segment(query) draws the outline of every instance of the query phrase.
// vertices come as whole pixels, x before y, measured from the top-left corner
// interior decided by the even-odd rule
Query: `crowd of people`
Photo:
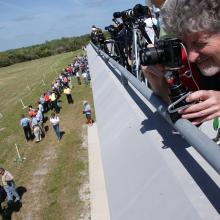
[[[54,130],[58,140],[59,141],[61,137],[59,126],[59,116],[57,115],[60,111],[60,107],[59,100],[63,92],[66,96],[68,104],[73,104],[74,100],[71,93],[73,77],[76,77],[78,85],[81,85],[81,77],[85,85],[88,85],[90,80],[90,75],[89,73],[87,57],[86,56],[80,57],[76,56],[73,62],[63,69],[63,70],[51,84],[50,90],[45,90],[39,98],[36,103],[35,108],[31,105],[28,106],[28,111],[26,117],[23,113],[20,120],[20,124],[24,131],[24,134],[27,142],[32,139],[33,135],[34,135],[36,143],[40,142],[45,135],[46,131],[44,126],[45,118],[44,114],[50,111],[52,112],[49,120]]]
[[[20,121],[20,125],[23,129],[25,138],[27,142],[32,140],[34,138],[36,143],[40,142],[46,134],[45,124],[46,120],[45,113],[48,113],[50,110],[50,116],[49,120],[59,143],[62,137],[59,126],[60,120],[58,113],[60,113],[60,109],[59,100],[63,92],[66,96],[68,104],[73,104],[74,100],[71,93],[71,89],[73,88],[72,82],[76,77],[76,82],[81,86],[81,77],[85,85],[89,85],[91,79],[89,72],[87,56],[86,55],[82,57],[76,56],[72,63],[62,70],[62,71],[51,84],[50,90],[45,90],[36,102],[34,107],[31,105],[28,106],[28,110],[26,114],[22,114]],[[2,178],[2,183],[3,185],[1,194],[2,199],[7,199],[8,209],[14,204],[20,201],[21,198],[16,190],[16,187],[14,179],[11,173],[0,166],[0,174]],[[88,101],[84,100],[82,104],[82,113],[86,115],[86,122],[88,125],[92,125],[94,121],[92,120],[91,115],[91,109],[90,105]]]

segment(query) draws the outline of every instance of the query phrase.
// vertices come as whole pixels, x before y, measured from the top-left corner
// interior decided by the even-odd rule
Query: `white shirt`
[[[7,181],[12,181],[13,179],[13,178],[12,174],[5,170],[5,171],[2,177],[2,182],[5,187],[7,185]]]
[[[43,112],[44,110],[43,105],[41,104],[38,105],[39,111]]]
[[[58,116],[55,116],[53,119],[51,116],[50,121],[53,126],[54,126],[60,123],[58,122],[60,121]]]
[[[87,73],[85,72],[83,73],[82,74],[83,78],[87,78]]]
[[[146,18],[148,19],[144,19],[146,20],[144,21],[146,25],[145,29],[152,43],[153,44],[154,44],[155,36],[155,32],[153,28],[153,25],[156,25],[156,27],[158,22],[157,19],[153,18]]]

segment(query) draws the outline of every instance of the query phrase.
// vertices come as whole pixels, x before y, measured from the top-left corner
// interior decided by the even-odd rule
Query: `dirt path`
[[[61,220],[90,220],[90,194],[89,190],[88,163],[87,125],[82,125],[82,121],[69,120],[69,114],[73,115],[73,109],[69,106],[60,114],[61,122],[61,130],[65,131],[65,134],[60,142],[57,141],[53,130],[48,121],[45,125],[49,125],[49,130],[41,143],[43,143],[45,148],[42,152],[40,158],[36,161],[37,165],[32,175],[32,179],[26,184],[27,190],[22,199],[22,207],[19,213],[16,213],[13,219],[26,220],[58,219]],[[63,181],[60,185],[55,185],[50,188],[50,184],[54,184],[56,177],[56,170],[64,169],[67,165],[67,171],[70,175],[66,177],[66,173],[60,175]],[[78,135],[73,133],[80,126],[81,128],[77,130],[80,131],[78,139],[72,142],[72,137]],[[80,163],[84,167],[78,171],[71,168],[77,167]],[[52,215],[57,211],[62,217],[59,218],[56,214]],[[32,143],[33,147],[38,147],[38,144]],[[73,164],[77,163],[70,168],[69,169],[69,164]]]
[[[33,174],[33,178],[31,182],[26,185],[28,185],[27,192],[24,197],[23,200],[23,207],[21,210],[21,215],[23,220],[40,220],[39,213],[43,207],[41,206],[45,205],[41,202],[45,200],[41,198],[44,197],[44,189],[43,191],[45,177],[48,173],[51,164],[56,157],[56,151],[58,146],[57,145],[55,146],[51,144],[45,143],[46,147],[39,161],[39,165],[35,172]]]

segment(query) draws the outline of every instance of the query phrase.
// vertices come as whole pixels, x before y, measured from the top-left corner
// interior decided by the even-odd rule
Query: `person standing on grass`
[[[7,195],[7,201],[8,205],[12,205],[13,202],[18,202],[20,201],[20,197],[16,190],[16,188],[13,176],[12,175],[12,174],[3,168],[1,166],[0,170],[0,174],[2,178],[3,187]],[[14,199],[15,196],[15,201]]]
[[[44,121],[44,109],[43,104],[39,101],[37,102],[38,106],[38,112],[39,110],[42,114],[42,115]]]
[[[43,119],[44,121],[42,111],[38,108],[36,109],[38,110],[37,113],[36,118],[39,126],[41,130],[42,135],[45,136],[45,132],[46,134],[45,130],[43,122],[44,122]]]
[[[79,71],[76,72],[76,76],[78,84],[79,85],[81,85],[81,81]]]
[[[51,95],[48,97],[50,98],[53,110],[57,113],[59,113],[59,108],[57,104],[57,96],[55,92],[56,91],[52,91]]]
[[[45,93],[43,95],[45,103],[45,112],[47,112],[51,109],[51,105],[50,101],[49,96],[50,95],[48,91],[45,91]]]
[[[52,113],[50,119],[50,121],[57,136],[59,142],[60,138],[61,140],[61,135],[59,125],[60,120],[58,116],[55,115],[55,113]]]
[[[71,89],[69,87],[65,87],[63,92],[64,92],[65,95],[66,93],[66,97],[69,104],[73,104],[73,101],[71,93]]]
[[[32,133],[30,125],[31,120],[23,115],[21,117],[20,124],[24,131],[24,134],[27,142],[31,139],[32,135]]]
[[[82,73],[83,81],[84,79],[84,84],[88,85],[88,76],[86,71]]]
[[[32,126],[35,137],[35,141],[36,143],[40,142],[42,138],[41,137],[42,132],[41,131],[40,127],[38,123],[37,117],[36,116],[32,118]]]
[[[28,108],[28,114],[31,118],[36,116],[37,112],[36,111],[32,106],[33,105],[29,105]]]

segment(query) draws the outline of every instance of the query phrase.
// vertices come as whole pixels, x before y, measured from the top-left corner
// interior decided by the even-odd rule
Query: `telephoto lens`
[[[121,18],[122,14],[121,16],[121,12],[114,12],[113,14],[113,18],[116,19]]]

